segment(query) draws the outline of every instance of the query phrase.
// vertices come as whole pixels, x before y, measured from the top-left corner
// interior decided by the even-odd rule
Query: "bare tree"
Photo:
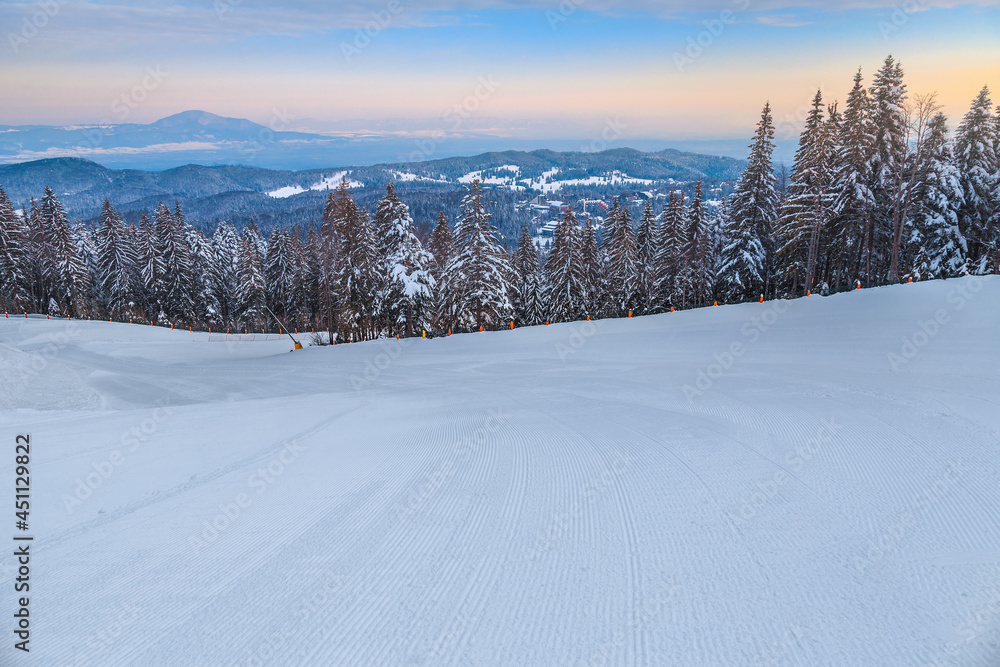
[[[900,260],[903,230],[912,201],[914,186],[923,165],[925,140],[927,136],[929,121],[942,108],[937,101],[937,92],[915,95],[912,100],[908,100],[905,106],[905,114],[907,133],[907,144],[911,151],[909,160],[899,160],[894,171],[893,240],[890,273],[890,280],[898,280],[900,276]]]

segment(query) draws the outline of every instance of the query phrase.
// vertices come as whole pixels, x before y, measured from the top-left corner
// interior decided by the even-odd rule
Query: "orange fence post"
[[[514,330],[514,323],[515,322],[511,321],[510,328],[512,330]]]
[[[715,301],[713,305],[716,306],[718,306],[718,304],[719,306],[718,301]]]
[[[764,302],[764,298],[763,294],[760,298],[760,303],[763,303]]]
[[[631,310],[629,310],[628,313],[628,317],[631,318],[632,318],[633,311]]]

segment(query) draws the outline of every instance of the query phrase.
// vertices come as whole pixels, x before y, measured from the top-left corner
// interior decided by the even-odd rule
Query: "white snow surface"
[[[350,173],[346,171],[341,171],[323,179],[320,181],[309,186],[308,190],[316,191],[333,190],[337,188],[345,177]],[[300,185],[290,185],[265,193],[272,198],[286,198],[308,191]],[[363,183],[356,181],[349,180],[348,185],[351,188],[365,187]]]
[[[272,198],[286,198],[306,192],[306,188],[296,185],[287,186],[265,193]]]
[[[517,177],[520,172],[520,168],[515,165],[501,165],[495,169],[509,172],[510,176],[494,176],[483,178],[483,171],[476,171],[470,172],[458,178],[458,182],[464,184],[469,184],[476,180],[486,185],[495,185],[502,186],[514,191],[525,191],[525,186],[517,185]]]
[[[526,179],[522,181],[528,184],[528,187],[545,193],[556,192],[565,187],[570,187],[602,185],[648,185],[654,182],[648,179],[634,178],[617,170],[602,175],[579,179],[552,180],[558,172],[558,167],[546,172],[537,180]]]
[[[323,190],[335,190],[349,174],[349,171],[340,171],[310,186],[309,189],[314,191]],[[358,181],[348,180],[348,188],[357,188],[364,187],[363,183]]]
[[[0,420],[7,443],[0,467],[6,501],[13,505],[15,434],[31,433],[31,653],[13,650],[13,548],[0,557],[5,622],[2,665],[1000,665],[1000,348],[1000,277],[897,286],[774,303],[719,307],[640,318],[289,351],[289,339],[263,341],[118,324],[0,317]]]

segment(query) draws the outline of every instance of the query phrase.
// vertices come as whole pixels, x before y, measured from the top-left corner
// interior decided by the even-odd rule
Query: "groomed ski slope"
[[[4,440],[0,502],[9,512],[2,540],[13,534],[14,435],[30,431],[32,443],[31,653],[13,650],[14,561],[5,546],[2,569],[3,665],[684,665],[1000,665],[1000,279],[993,277],[897,286],[787,302],[730,306],[625,320],[289,351],[289,341],[237,342],[184,332],[108,323],[0,318],[0,421]]]

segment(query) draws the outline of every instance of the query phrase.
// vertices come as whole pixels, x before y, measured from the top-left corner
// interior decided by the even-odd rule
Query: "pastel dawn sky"
[[[208,0],[172,3],[89,0],[46,0],[0,4],[4,43],[0,46],[1,124],[63,124],[107,121],[148,122],[190,108],[267,123],[277,111],[296,118],[326,121],[441,118],[458,104],[471,116],[500,119],[510,136],[557,134],[597,137],[612,120],[632,137],[690,139],[745,136],[752,128],[766,99],[772,102],[777,123],[795,124],[818,86],[829,100],[844,99],[859,66],[867,79],[889,53],[902,62],[910,93],[937,92],[946,112],[957,122],[983,84],[1000,93],[1000,0],[959,3],[937,0],[854,0],[848,3],[807,0],[710,0],[706,2],[587,0],[360,0],[349,4],[311,0],[289,4],[265,0]]]

